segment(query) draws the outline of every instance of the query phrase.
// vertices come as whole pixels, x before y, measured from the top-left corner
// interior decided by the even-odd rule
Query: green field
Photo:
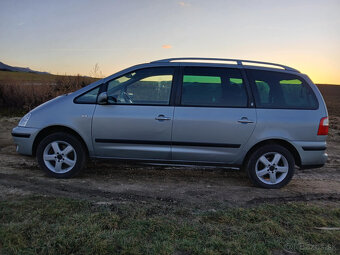
[[[42,197],[28,197],[0,201],[0,249],[5,254],[184,254],[270,254],[274,251],[281,252],[299,252],[299,254],[338,254],[340,241],[340,230],[321,230],[316,227],[340,227],[340,209],[297,202],[278,205],[264,204],[249,208],[231,208],[203,211],[199,209],[182,207],[158,203],[154,204],[148,204],[98,205],[93,203],[60,198]]]

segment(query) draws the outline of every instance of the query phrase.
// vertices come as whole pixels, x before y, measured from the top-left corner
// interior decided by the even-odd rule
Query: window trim
[[[178,78],[177,89],[175,105],[178,107],[186,107],[207,108],[243,108],[241,109],[248,108],[254,108],[254,101],[251,94],[250,95],[251,90],[250,90],[248,81],[244,72],[243,69],[238,68],[220,67],[216,67],[196,66],[192,66],[184,65],[186,66],[181,66],[179,71]],[[247,100],[247,105],[245,106],[220,106],[208,105],[210,106],[204,105],[182,105],[181,103],[182,95],[184,68],[193,68],[197,69],[202,68],[202,69],[223,70],[227,71],[230,70],[236,70],[240,72],[242,78],[244,83]]]
[[[302,77],[295,74],[279,71],[269,70],[249,69],[244,69],[247,76],[248,77],[251,89],[254,96],[254,104],[257,109],[271,109],[276,110],[274,109],[287,110],[317,110],[320,108],[320,104],[318,99],[313,90],[310,86],[308,82]],[[274,107],[270,107],[258,106],[257,104],[259,97],[255,81],[251,74],[252,71],[270,72],[275,73],[286,74],[291,75],[302,81],[302,85],[304,86],[309,90],[310,90],[316,102],[316,107],[302,108]]]

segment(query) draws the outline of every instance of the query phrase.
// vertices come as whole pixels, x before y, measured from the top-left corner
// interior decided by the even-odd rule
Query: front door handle
[[[247,119],[249,118],[245,117],[243,117],[239,120],[237,121],[240,123],[246,124],[250,123],[254,123],[255,122]]]
[[[162,121],[165,120],[171,120],[171,118],[169,117],[167,117],[161,114],[162,115],[160,115],[154,119],[157,120]]]

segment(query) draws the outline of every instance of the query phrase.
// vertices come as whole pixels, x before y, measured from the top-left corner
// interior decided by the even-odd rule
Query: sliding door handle
[[[245,117],[243,117],[239,120],[237,121],[240,123],[246,124],[250,123],[254,123],[255,122],[247,119],[249,118]]]
[[[163,115],[160,115],[154,119],[157,120],[162,121],[165,120],[171,120],[171,118],[169,117],[167,117]]]

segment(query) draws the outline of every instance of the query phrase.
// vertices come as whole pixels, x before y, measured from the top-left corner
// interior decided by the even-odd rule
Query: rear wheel
[[[41,168],[49,175],[58,178],[68,178],[73,176],[77,174],[84,168],[86,161],[86,153],[84,148],[81,142],[77,138],[70,134],[62,132],[58,132],[49,135],[42,140],[39,144],[37,150],[37,160]]]
[[[246,164],[246,168],[248,175],[253,183],[257,186],[265,188],[280,188],[286,185],[292,178],[294,174],[294,169],[295,163],[293,155],[285,148],[279,145],[273,144],[271,145],[266,145],[255,150],[250,156]]]

